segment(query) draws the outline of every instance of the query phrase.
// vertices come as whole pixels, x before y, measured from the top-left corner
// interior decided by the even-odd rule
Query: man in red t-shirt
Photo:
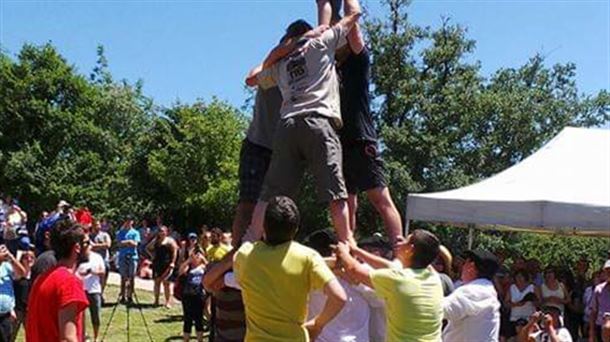
[[[77,266],[88,259],[89,249],[89,238],[81,225],[66,221],[58,224],[51,232],[51,247],[57,259],[57,265],[37,278],[34,283],[29,296],[28,305],[28,313],[26,323],[26,341],[30,342],[55,341],[83,341],[83,312],[89,305],[82,282],[74,273]]]

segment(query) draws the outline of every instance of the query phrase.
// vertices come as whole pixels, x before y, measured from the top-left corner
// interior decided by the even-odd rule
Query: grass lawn
[[[175,303],[171,309],[167,309],[162,306],[158,307],[153,307],[153,293],[140,290],[137,294],[141,305],[134,304],[129,309],[124,305],[117,306],[106,336],[104,340],[109,342],[122,341],[146,342],[150,340],[146,331],[146,327],[139,309],[140,307],[150,330],[153,341],[182,341],[182,311],[180,303]],[[102,308],[101,323],[99,337],[101,338],[104,332],[118,296],[118,287],[114,286],[108,286],[105,291],[106,305]],[[86,310],[86,329],[87,335],[92,336],[92,329],[88,309]],[[19,332],[17,341],[25,341],[23,328]],[[191,336],[191,341],[196,341],[194,327]],[[127,318],[129,314],[129,321]]]

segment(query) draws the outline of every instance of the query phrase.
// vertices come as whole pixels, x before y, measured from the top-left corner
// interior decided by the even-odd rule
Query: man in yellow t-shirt
[[[351,248],[352,253],[371,266],[378,269],[373,270],[357,261],[350,253],[350,247],[344,243],[339,243],[336,250],[337,256],[343,263],[346,271],[350,276],[374,289],[377,295],[385,300],[387,323],[387,342],[398,341],[436,342],[441,340],[441,330],[443,314],[442,305],[443,292],[440,278],[430,265],[436,258],[439,252],[439,241],[432,233],[422,230],[416,230],[405,239],[401,239],[396,250],[396,257],[401,263],[395,263],[369,253],[357,247]]]
[[[225,244],[221,243],[221,241],[223,234],[222,230],[219,228],[213,228],[211,231],[211,235],[210,244],[206,250],[206,254],[209,262],[218,262],[230,251],[230,247],[226,246]]]
[[[346,294],[334,275],[317,252],[294,241],[300,218],[298,209],[292,200],[286,197],[280,196],[272,198],[266,210],[264,222],[265,240],[252,243],[244,243],[236,253],[233,266],[237,282],[241,287],[246,313],[247,331],[245,341],[277,342],[284,341],[288,342],[313,341],[328,322],[334,318],[342,308],[346,300]],[[310,292],[317,289],[322,289],[328,298],[323,312],[306,323],[308,296]]]

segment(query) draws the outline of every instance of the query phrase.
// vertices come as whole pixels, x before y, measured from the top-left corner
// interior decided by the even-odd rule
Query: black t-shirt
[[[340,94],[341,102],[341,111],[343,123],[343,127],[340,132],[342,142],[347,144],[362,141],[367,141],[376,142],[377,136],[370,110],[370,97],[369,90],[370,68],[370,62],[368,50],[365,48],[358,54],[351,53],[343,63],[338,66],[338,70],[341,82]]]

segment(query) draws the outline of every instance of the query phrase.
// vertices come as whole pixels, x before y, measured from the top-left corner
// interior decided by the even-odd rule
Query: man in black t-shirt
[[[336,54],[337,64],[337,69],[340,79],[340,101],[343,126],[340,132],[340,136],[343,149],[343,172],[349,196],[348,201],[350,216],[350,225],[354,231],[356,227],[357,197],[358,193],[365,191],[369,200],[382,217],[387,234],[392,244],[396,243],[396,238],[401,235],[402,225],[400,215],[391,197],[384,175],[384,165],[377,144],[377,136],[370,110],[369,80],[370,76],[370,58],[358,22],[347,35],[347,44],[339,48]],[[323,25],[341,19],[339,14],[341,1],[331,0],[317,0],[319,25]]]

